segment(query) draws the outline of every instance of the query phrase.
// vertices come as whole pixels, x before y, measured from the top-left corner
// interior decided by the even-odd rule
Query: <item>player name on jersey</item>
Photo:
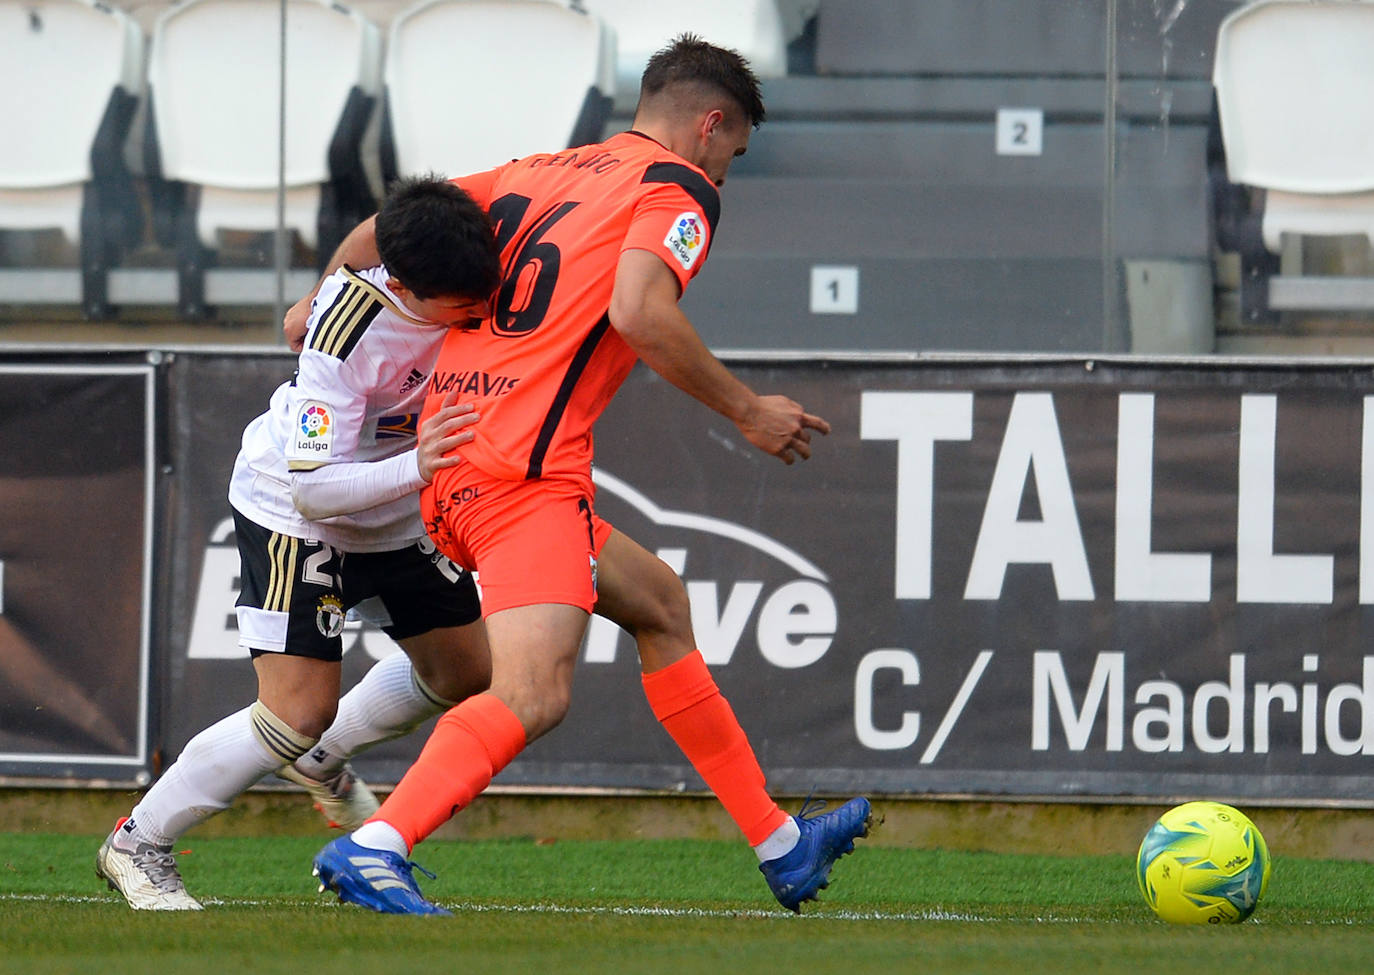
[[[596,151],[582,159],[583,152],[574,150],[553,155],[532,157],[529,163],[530,168],[567,166],[578,169],[589,169],[598,174],[607,172],[621,165],[621,160],[606,151]]]
[[[500,396],[511,392],[519,382],[519,377],[497,376],[480,370],[466,371],[449,371],[439,370],[430,379],[430,393],[445,394],[455,390],[465,395]]]

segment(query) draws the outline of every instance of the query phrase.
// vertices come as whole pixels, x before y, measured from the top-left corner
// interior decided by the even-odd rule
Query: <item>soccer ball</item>
[[[1137,879],[1142,895],[1159,917],[1171,923],[1192,924],[1238,923],[1249,917],[1266,891],[1272,866],[1266,843],[1257,828],[1243,813],[1228,805],[1211,801],[1196,801],[1180,805],[1163,814],[1145,836],[1137,856]]]

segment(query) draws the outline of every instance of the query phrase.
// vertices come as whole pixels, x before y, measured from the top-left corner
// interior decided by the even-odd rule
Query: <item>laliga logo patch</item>
[[[322,457],[331,456],[334,424],[330,411],[326,404],[318,402],[306,402],[302,407],[298,417],[297,430],[294,447],[297,454]]]
[[[327,638],[338,637],[342,632],[346,621],[345,613],[340,600],[335,596],[331,594],[322,596],[317,604],[315,620],[320,633]]]
[[[308,438],[326,437],[329,433],[331,424],[327,408],[321,404],[310,404],[303,412],[301,418],[301,430],[303,435]]]
[[[699,215],[694,212],[684,212],[677,218],[664,241],[665,245],[685,269],[690,269],[694,264],[702,252],[705,238],[705,229]]]

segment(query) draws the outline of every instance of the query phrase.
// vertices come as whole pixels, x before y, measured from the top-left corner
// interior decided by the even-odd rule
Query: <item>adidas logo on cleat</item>
[[[349,863],[353,865],[374,890],[380,891],[390,889],[410,889],[408,885],[387,864],[383,859],[375,857],[349,857]]]

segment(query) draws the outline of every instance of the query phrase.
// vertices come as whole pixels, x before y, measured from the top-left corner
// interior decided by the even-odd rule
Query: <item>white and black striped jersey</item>
[[[374,464],[413,450],[429,377],[448,327],[412,318],[386,286],[386,268],[379,267],[358,271],[344,268],[327,278],[314,301],[296,376],[273,392],[268,410],[247,425],[230,482],[229,500],[237,510],[268,529],[299,538],[322,541],[344,552],[383,551],[400,547],[424,537],[417,492],[423,483],[413,462],[389,464],[399,479],[392,501],[315,521],[306,520],[292,499],[292,474],[338,464]]]

